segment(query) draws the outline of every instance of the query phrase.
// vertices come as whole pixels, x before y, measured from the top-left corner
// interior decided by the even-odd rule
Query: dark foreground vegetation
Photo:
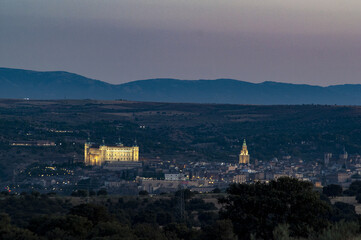
[[[361,108],[352,106],[309,105],[283,106],[262,106],[219,104],[188,104],[115,101],[72,100],[50,101],[0,100],[0,178],[4,180],[12,179],[13,175],[33,162],[48,163],[61,163],[71,161],[82,161],[84,143],[89,137],[92,142],[101,143],[103,138],[106,144],[113,144],[120,141],[126,145],[133,145],[136,138],[139,147],[141,159],[148,159],[200,161],[213,161],[235,163],[243,142],[246,137],[252,163],[255,159],[266,161],[276,158],[290,157],[297,160],[310,161],[322,160],[325,152],[333,153],[336,157],[345,149],[350,154],[361,154]],[[13,141],[52,141],[56,146],[43,147],[39,146],[10,146]]]
[[[192,193],[187,190],[181,190],[171,195],[149,196],[145,193],[137,197],[119,197],[95,196],[90,198],[78,197],[59,197],[52,195],[42,195],[36,192],[22,194],[17,196],[6,193],[2,193],[0,197],[0,239],[133,239],[151,240],[174,239],[194,240],[203,239],[220,239],[224,240],[239,239],[356,239],[360,234],[360,216],[356,214],[354,205],[338,202],[332,205],[326,196],[313,190],[312,184],[289,178],[281,178],[268,184],[255,183],[250,185],[240,184],[231,185],[225,194],[220,193],[215,195],[199,194]],[[212,198],[218,198],[219,203],[215,204],[211,202]]]

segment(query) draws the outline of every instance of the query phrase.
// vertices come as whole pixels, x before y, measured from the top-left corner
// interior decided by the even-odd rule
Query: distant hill
[[[292,84],[272,82],[265,82],[256,84],[243,81],[228,79],[203,80],[154,79],[135,81],[118,85],[111,84],[97,80],[91,79],[72,73],[58,71],[54,72],[42,72],[26,70],[5,68],[0,68],[0,98],[65,99],[102,99],[106,100],[115,99],[122,99],[140,101],[169,102],[202,103],[222,103],[245,104],[328,104],[351,105],[361,105],[361,84],[353,85],[337,85],[325,87],[306,85]]]

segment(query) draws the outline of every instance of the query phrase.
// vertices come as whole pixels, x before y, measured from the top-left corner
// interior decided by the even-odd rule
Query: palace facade
[[[84,150],[84,157],[85,165],[95,165],[100,166],[107,162],[120,162],[139,161],[139,146],[127,147],[120,144],[114,146],[110,146],[104,145],[97,146],[92,143],[86,142]]]

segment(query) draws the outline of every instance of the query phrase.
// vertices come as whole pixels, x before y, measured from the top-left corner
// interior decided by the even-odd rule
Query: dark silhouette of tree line
[[[226,194],[218,194],[222,209],[217,209],[214,204],[203,200],[203,195],[194,193],[188,190],[180,190],[174,194],[152,196],[143,192],[137,197],[109,197],[105,195],[90,198],[94,202],[88,202],[86,197],[59,197],[53,194],[41,194],[36,192],[13,195],[4,192],[0,196],[0,239],[123,239],[162,240],[179,239],[190,240],[213,239],[218,240],[257,239],[352,239],[360,234],[360,217],[356,214],[354,206],[346,203],[338,202],[331,204],[327,196],[315,190],[311,183],[291,178],[281,178],[268,183],[240,184],[231,184]],[[353,191],[358,182],[349,188]]]

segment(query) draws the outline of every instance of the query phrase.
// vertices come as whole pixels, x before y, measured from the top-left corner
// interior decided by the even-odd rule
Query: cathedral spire
[[[242,146],[242,149],[239,155],[239,163],[242,164],[249,164],[249,160],[250,158],[247,147],[246,141],[245,138]]]

